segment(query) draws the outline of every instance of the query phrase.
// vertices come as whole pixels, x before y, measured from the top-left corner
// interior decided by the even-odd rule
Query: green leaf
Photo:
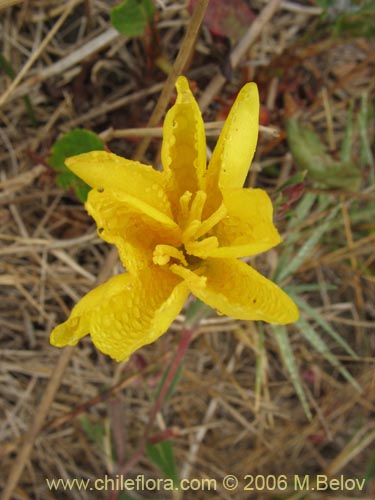
[[[350,190],[354,190],[358,187],[361,180],[360,172],[355,164],[352,160],[344,161],[343,160],[337,161],[330,156],[326,151],[326,147],[321,141],[318,135],[310,128],[293,117],[287,120],[286,128],[288,143],[297,167],[302,171],[307,170],[309,177],[313,180],[324,186],[331,187],[346,188]]]
[[[304,221],[310,213],[315,202],[317,198],[317,194],[309,192],[307,192],[303,197],[297,206],[294,212],[293,216],[290,220],[288,227],[290,229],[299,225]],[[295,239],[298,239],[298,233],[295,233]],[[290,241],[290,237],[287,242],[288,244]],[[290,235],[293,236],[293,234]]]
[[[16,74],[13,68],[7,59],[1,54],[0,55],[0,69],[2,69],[7,75],[9,77],[12,79],[14,79],[16,75]]]
[[[375,5],[374,0],[363,0],[359,1],[353,0],[347,0],[340,2],[336,0],[317,0],[317,4],[323,8],[322,19],[328,19],[331,23],[333,33],[339,36],[354,37],[374,37]]]
[[[138,493],[132,491],[132,493],[130,494],[124,491],[122,491],[117,498],[119,499],[117,500],[151,500],[151,498],[149,497],[140,496]]]
[[[341,160],[345,162],[350,161],[351,157],[352,150],[353,144],[353,136],[354,132],[353,125],[353,104],[351,103],[348,111],[344,137],[341,147],[340,156]]]
[[[281,260],[275,273],[275,281],[279,282],[295,272],[304,262],[310,254],[317,243],[324,233],[329,227],[333,218],[335,217],[337,213],[341,206],[337,206],[325,220],[312,234],[305,242],[300,248],[294,257],[286,263],[284,261],[281,266]]]
[[[146,444],[146,452],[148,456],[155,465],[164,473],[166,477],[171,479],[174,484],[178,484],[179,479],[178,476],[175,459],[173,451],[173,447],[170,440],[164,440],[154,444]]]
[[[264,335],[264,329],[262,324],[260,324],[258,330],[258,352],[256,355],[256,371],[255,390],[256,398],[260,398],[264,379],[265,361]]]
[[[112,9],[110,14],[111,22],[115,29],[124,35],[131,37],[138,36],[142,34],[152,18],[154,14],[154,9],[151,0],[126,0]]]
[[[302,318],[294,325],[299,329],[302,336],[313,346],[315,350],[319,353],[334,367],[338,370],[347,381],[351,383],[358,392],[362,392],[362,389],[357,382],[348,371],[337,358],[329,349],[327,345],[310,324]]]
[[[274,191],[276,193],[283,191],[286,187],[291,186],[293,186],[304,181],[306,174],[306,172],[300,172],[291,177]]]
[[[358,118],[359,130],[361,141],[361,165],[367,165],[367,164],[371,166],[371,171],[372,183],[374,180],[374,176],[375,164],[368,135],[369,128],[373,122],[374,116],[370,116],[374,111],[369,108],[368,101],[368,94],[363,93],[361,97],[361,106]]]
[[[84,431],[90,440],[97,444],[100,449],[104,448],[103,447],[103,443],[105,435],[105,429],[103,424],[92,424],[87,417],[82,416],[79,420]]]
[[[366,482],[368,482],[373,481],[375,478],[375,454],[374,452],[370,458],[370,462],[369,462],[364,478],[365,476]]]
[[[355,359],[358,359],[358,356],[341,336],[341,335],[337,333],[325,319],[322,315],[318,313],[315,309],[310,306],[302,299],[297,295],[290,293],[290,289],[286,291],[296,303],[298,307],[308,313],[313,320],[317,323],[350,355]]]
[[[276,340],[279,346],[280,352],[285,366],[289,373],[291,379],[306,415],[310,421],[313,418],[303,389],[296,362],[285,327],[281,325],[271,325]]]
[[[287,290],[288,295],[294,294],[294,296],[298,293],[310,292],[326,290],[337,290],[338,287],[335,285],[324,284],[314,283],[308,284],[310,283],[306,283],[298,285],[292,284],[294,285],[289,285],[284,289]]]
[[[56,180],[57,184],[66,190],[72,188],[75,192],[80,201],[85,202],[88,194],[91,188],[65,166],[65,161],[68,157],[96,150],[105,150],[105,146],[99,137],[94,133],[87,130],[77,129],[66,134],[55,142],[51,149],[51,155],[48,159],[49,165],[55,169],[58,174]]]
[[[187,328],[194,328],[199,322],[203,318],[207,316],[212,312],[212,308],[207,305],[198,299],[196,297],[193,302],[189,306],[186,311],[185,326]]]
[[[174,391],[177,386],[177,385],[181,378],[182,374],[182,363],[178,368],[175,375],[165,396],[164,401],[166,401],[170,398]],[[164,372],[158,385],[155,392],[154,397],[155,401],[157,399],[161,389],[163,386],[170,369],[169,365]]]

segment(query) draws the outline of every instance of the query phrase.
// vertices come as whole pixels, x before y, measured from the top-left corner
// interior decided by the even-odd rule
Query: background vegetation
[[[0,416],[1,487],[5,499],[116,498],[117,492],[49,491],[44,478],[102,478],[106,474],[151,478],[216,478],[219,485],[216,492],[124,492],[117,498],[283,498],[375,498],[375,460],[374,447],[375,255],[374,76],[375,72],[374,1],[210,1],[196,41],[193,34],[200,27],[196,9],[206,2],[154,0],[118,2],[95,0],[49,1],[0,0],[0,313]],[[49,345],[49,333],[55,324],[64,320],[73,304],[97,282],[122,269],[115,254],[99,237],[82,204],[88,190],[64,170],[63,157],[85,150],[106,148],[129,158],[143,155],[143,160],[160,168],[160,127],[165,109],[173,102],[173,81],[175,72],[187,75],[207,121],[210,151],[238,90],[247,81],[258,82],[262,106],[259,145],[246,185],[265,188],[275,203],[275,223],[285,239],[280,246],[250,262],[278,282],[296,299],[302,314],[301,321],[287,328],[239,321],[209,313],[195,327],[193,340],[162,401],[157,397],[182,336],[187,315],[197,314],[189,304],[160,341],[141,350],[126,363],[117,364],[95,350],[88,337],[73,349],[58,350]],[[313,482],[317,474],[367,479],[363,491],[296,492],[290,487],[283,491],[227,492],[219,483],[226,474],[237,475],[243,487],[245,474],[310,475]],[[160,116],[152,115],[156,105]]]

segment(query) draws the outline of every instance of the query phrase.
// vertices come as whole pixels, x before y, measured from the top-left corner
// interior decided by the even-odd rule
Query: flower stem
[[[195,328],[193,327],[185,327],[182,333],[182,336],[175,355],[170,365],[169,369],[153,406],[141,440],[130,460],[119,469],[116,473],[124,476],[136,465],[144,453],[144,450],[147,444],[148,438],[156,417],[161,408],[184,356],[192,339]],[[119,491],[112,491],[109,497],[110,500],[116,500],[118,496]]]

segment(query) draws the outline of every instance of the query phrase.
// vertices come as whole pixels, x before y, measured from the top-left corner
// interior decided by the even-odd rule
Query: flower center
[[[211,250],[217,248],[219,244],[216,236],[206,236],[216,224],[222,220],[226,214],[226,210],[223,204],[215,211],[205,219],[201,220],[207,196],[204,191],[197,191],[194,197],[191,192],[185,191],[179,201],[179,212],[177,216],[178,223],[182,231],[182,245],[178,248],[171,245],[163,244],[156,245],[153,255],[153,262],[159,265],[176,264],[191,268],[196,267],[200,260],[208,257]]]

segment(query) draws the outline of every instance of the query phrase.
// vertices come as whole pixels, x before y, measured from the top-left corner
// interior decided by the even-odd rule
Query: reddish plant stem
[[[182,337],[178,346],[177,351],[170,365],[169,369],[150,414],[144,432],[144,434],[138,446],[129,461],[116,472],[116,475],[120,475],[125,476],[138,462],[144,453],[144,450],[147,444],[149,435],[157,415],[161,408],[184,356],[192,339],[194,328],[185,327],[182,333]],[[109,496],[109,500],[116,500],[120,491],[111,491]]]

